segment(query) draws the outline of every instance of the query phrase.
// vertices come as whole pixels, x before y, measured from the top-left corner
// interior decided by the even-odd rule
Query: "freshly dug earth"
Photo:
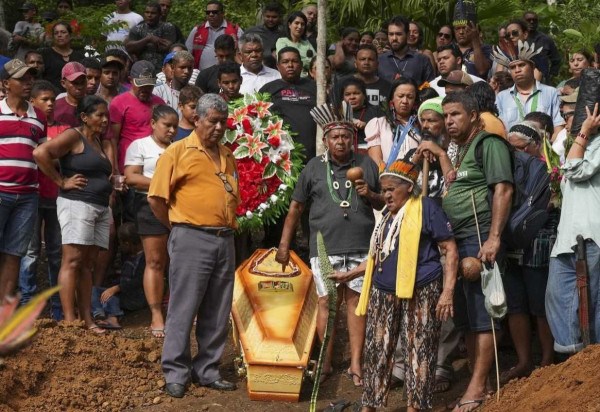
[[[246,390],[246,383],[235,374],[233,360],[236,354],[229,339],[225,350],[221,370],[223,377],[238,384],[238,391],[224,392],[190,386],[183,399],[173,399],[163,393],[164,379],[160,369],[161,340],[153,338],[148,331],[149,317],[148,310],[126,315],[123,329],[99,336],[85,329],[82,324],[62,325],[46,319],[38,321],[39,332],[31,345],[15,355],[0,359],[0,411],[119,411],[126,410],[159,412],[168,411],[233,411],[258,412],[307,411],[313,382],[307,381],[303,384],[299,403],[261,402],[249,400]],[[330,402],[340,399],[355,401],[360,400],[361,392],[344,373],[349,365],[349,350],[343,310],[337,325],[338,332],[335,343],[336,349],[334,358],[335,374],[321,385],[317,410],[322,411]],[[467,370],[464,359],[459,359],[454,363],[460,383],[454,385],[451,391],[434,397],[434,411],[444,411],[446,404],[460,395],[467,383]],[[401,388],[390,391],[387,410],[395,411],[404,410]],[[192,355],[197,351],[192,338]]]
[[[600,411],[600,376],[597,371],[600,364],[600,345],[594,345],[588,347],[562,364],[554,365],[536,370],[529,378],[511,381],[501,391],[500,402],[489,401],[484,409],[487,412],[517,411],[521,412],[536,411]]]

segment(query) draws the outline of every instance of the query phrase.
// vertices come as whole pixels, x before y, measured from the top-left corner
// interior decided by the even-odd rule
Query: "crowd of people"
[[[358,405],[365,412],[386,406],[389,388],[404,383],[409,411],[432,408],[433,393],[447,391],[455,381],[450,356],[463,341],[467,350],[471,376],[466,390],[453,407],[456,412],[475,411],[493,392],[488,378],[494,361],[494,329],[503,326],[490,320],[480,278],[470,279],[463,263],[470,259],[501,268],[507,306],[507,326],[517,354],[517,364],[500,374],[501,383],[529,375],[538,364],[532,354],[533,330],[541,345],[541,367],[561,360],[583,348],[576,278],[576,238],[583,235],[588,272],[591,342],[600,342],[600,252],[600,221],[594,212],[600,208],[600,111],[597,105],[576,113],[584,70],[600,66],[600,48],[569,53],[570,78],[557,83],[563,57],[552,38],[538,29],[538,15],[530,11],[500,27],[498,45],[485,43],[472,2],[458,0],[451,23],[438,29],[435,50],[424,49],[422,25],[401,16],[392,17],[377,33],[345,27],[326,57],[327,102],[316,117],[317,5],[311,4],[286,16],[281,4],[267,4],[262,11],[263,24],[246,29],[226,19],[224,5],[218,0],[207,1],[204,19],[185,36],[168,18],[172,0],[150,1],[142,6],[143,16],[131,10],[130,0],[118,0],[107,22],[121,25],[106,35],[107,50],[78,49],[71,44],[79,34],[77,21],[60,18],[74,8],[69,0],[58,0],[55,11],[41,16],[49,24],[41,26],[35,3],[22,4],[23,18],[0,46],[0,301],[12,300],[18,291],[23,304],[36,293],[43,248],[49,284],[62,286],[51,302],[51,316],[58,321],[82,321],[92,334],[121,328],[120,319],[128,311],[149,307],[151,314],[150,334],[164,340],[162,363],[168,395],[182,398],[189,382],[221,390],[235,390],[237,385],[220,377],[219,364],[227,336],[235,266],[236,208],[240,201],[236,163],[231,151],[220,143],[226,128],[229,102],[251,92],[269,93],[273,107],[303,146],[305,161],[286,216],[266,230],[265,246],[277,246],[276,260],[286,266],[297,237],[306,236],[318,300],[317,332],[322,340],[328,315],[328,299],[317,258],[316,233],[323,233],[338,290],[338,305],[345,301],[351,357],[346,374],[363,393]],[[518,152],[544,166],[553,153],[560,159],[554,190],[541,228],[524,248],[511,248],[504,234],[520,192],[514,163]],[[323,368],[322,382],[332,375],[334,342],[331,338]],[[199,353],[191,357],[189,337],[194,324]],[[317,128],[322,129],[325,154],[317,154]],[[363,171],[357,179],[346,174],[357,166]],[[345,112],[335,109],[345,102],[351,108]]]

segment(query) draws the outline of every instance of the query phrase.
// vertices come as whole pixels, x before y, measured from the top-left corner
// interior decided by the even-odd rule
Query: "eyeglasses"
[[[451,38],[451,34],[441,32],[436,35],[440,38],[442,38],[448,40],[452,39]]]
[[[206,10],[205,13],[207,15],[216,15],[220,13],[220,10]]]
[[[512,30],[514,31],[506,32],[505,37],[506,39],[510,39],[512,37],[518,37],[520,36],[520,32],[517,30]]]
[[[570,112],[565,112],[561,113],[561,117],[566,121],[569,118],[575,115],[575,111],[568,111]]]
[[[233,188],[229,182],[228,183],[227,176],[222,172],[218,172],[220,173],[216,173],[216,174],[222,181],[224,185],[225,190],[229,193],[231,193],[233,192]]]

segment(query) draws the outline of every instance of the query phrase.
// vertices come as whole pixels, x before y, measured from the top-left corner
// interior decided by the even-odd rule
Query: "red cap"
[[[81,76],[86,76],[86,69],[81,63],[77,62],[68,62],[63,68],[61,74],[62,74],[62,78],[71,81],[75,80]]]

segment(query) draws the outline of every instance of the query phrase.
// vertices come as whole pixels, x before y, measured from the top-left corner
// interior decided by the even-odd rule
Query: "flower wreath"
[[[302,168],[302,146],[293,141],[288,127],[280,117],[270,112],[269,109],[272,105],[269,94],[255,93],[229,102],[229,115],[227,121],[227,129],[221,142],[233,151],[238,170],[238,184],[241,200],[236,212],[239,231],[262,227],[266,223],[272,223],[288,209],[293,189]]]

